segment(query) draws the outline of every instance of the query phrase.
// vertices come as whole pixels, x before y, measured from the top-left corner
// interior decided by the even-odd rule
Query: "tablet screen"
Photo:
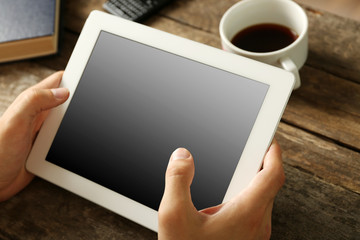
[[[170,155],[177,147],[184,147],[190,150],[194,157],[195,167],[195,176],[191,189],[193,201],[197,208],[201,209],[221,203],[228,187],[268,89],[268,85],[219,69],[103,31],[101,31],[96,44],[49,151],[46,160],[158,211],[164,189],[165,173]]]

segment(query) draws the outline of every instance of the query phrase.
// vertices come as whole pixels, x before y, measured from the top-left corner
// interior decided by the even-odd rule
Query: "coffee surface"
[[[235,35],[231,42],[237,47],[247,51],[263,53],[268,52],[279,50],[286,47],[292,43],[298,38],[298,34],[289,28],[278,24],[265,23],[251,26],[242,30]]]

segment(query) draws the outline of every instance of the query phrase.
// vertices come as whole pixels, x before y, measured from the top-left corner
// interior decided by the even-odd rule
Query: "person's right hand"
[[[194,174],[194,165],[193,158],[189,151],[183,148],[177,149],[172,155],[169,162],[166,174],[166,180],[164,196],[161,202],[158,215],[159,219],[158,240],[193,240],[197,239],[202,240],[221,240],[242,239],[246,240],[257,239],[269,239],[271,234],[271,217],[274,199],[276,195],[284,183],[285,177],[283,168],[280,148],[276,141],[274,141],[268,151],[264,159],[263,168],[255,177],[249,185],[249,186],[228,202],[198,212],[191,201],[190,187]]]

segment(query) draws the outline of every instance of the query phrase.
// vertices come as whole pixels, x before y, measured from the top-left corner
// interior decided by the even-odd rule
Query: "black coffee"
[[[270,52],[278,50],[283,48],[289,45],[295,41],[298,37],[297,33],[287,27],[281,25],[275,24],[260,24],[248,27],[242,30],[238,33],[234,37],[231,42],[237,47],[247,51],[264,53],[265,52]]]

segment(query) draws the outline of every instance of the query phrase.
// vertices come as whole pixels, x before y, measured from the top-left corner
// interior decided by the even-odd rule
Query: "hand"
[[[21,93],[3,114],[0,119],[0,201],[3,201],[11,197],[24,188],[32,179],[33,175],[26,171],[25,166],[25,161],[27,158],[38,131],[40,128],[48,113],[48,110],[65,102],[69,95],[69,91],[64,88],[57,88],[61,81],[63,72],[57,72],[47,78],[46,79]]]
[[[215,239],[224,239],[228,240],[233,239],[269,239],[271,234],[271,216],[274,199],[276,195],[284,183],[285,177],[283,168],[280,148],[275,140],[270,147],[264,159],[263,168],[255,177],[249,185],[249,186],[228,202],[198,212],[191,201],[190,187],[194,174],[194,168],[193,157],[186,149],[180,148],[173,153],[167,168],[165,190],[159,209],[159,225],[158,236],[159,240],[200,239],[210,240]]]

